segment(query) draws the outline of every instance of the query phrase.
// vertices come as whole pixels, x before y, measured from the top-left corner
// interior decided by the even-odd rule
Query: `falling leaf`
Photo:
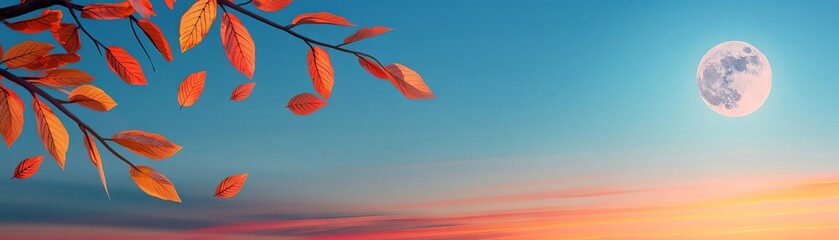
[[[344,40],[343,44],[347,44],[361,40],[376,36],[388,32],[392,30],[392,28],[390,28],[379,26],[375,26],[377,27],[363,28],[359,29],[358,31]]]
[[[28,178],[34,175],[38,171],[43,160],[45,156],[38,156],[34,157],[31,157],[24,160],[19,163],[14,172],[13,178],[24,179]]]
[[[101,156],[98,150],[96,145],[95,140],[86,130],[82,129],[84,136],[84,145],[88,153],[89,157],[91,161],[97,169],[99,174],[100,179],[107,196],[110,199],[109,191],[107,185],[102,163]]]
[[[318,13],[309,13],[301,14],[294,18],[291,25],[312,24],[326,24],[346,26],[355,26],[344,18],[327,12],[320,12]]]
[[[48,54],[54,47],[53,45],[45,43],[33,41],[25,41],[12,47],[7,50],[3,58],[6,67],[13,69],[22,67],[23,66],[36,61]]]
[[[209,31],[217,15],[217,5],[216,0],[197,0],[181,17],[179,33],[180,33],[180,41],[181,53],[197,45]]]
[[[420,75],[407,67],[397,63],[388,65],[385,69],[391,74],[392,78],[391,81],[396,88],[408,99],[427,99],[436,97],[435,95],[425,83]]]
[[[255,67],[255,44],[248,31],[237,17],[229,13],[224,13],[222,18],[221,27],[221,40],[227,56],[232,65],[250,79],[252,79]]]
[[[277,11],[278,11],[284,8],[292,2],[292,0],[254,0],[253,3],[255,7],[261,10],[270,12]]]
[[[156,14],[153,10],[152,3],[148,0],[127,0],[127,1],[138,14],[144,19],[149,19],[151,15],[152,16],[156,16]]]
[[[92,85],[83,85],[74,89],[70,92],[68,97],[69,101],[76,103],[96,111],[104,112],[114,108],[117,104],[111,97],[102,90]]]
[[[174,7],[174,2],[177,0],[165,0],[165,2],[167,6],[169,9],[173,9]]]
[[[16,93],[10,89],[7,88],[0,85],[0,110],[0,133],[2,133],[7,148],[10,148],[22,132],[24,121],[24,103]]]
[[[52,33],[55,39],[60,43],[67,53],[75,53],[81,48],[79,31],[77,26],[75,24],[67,23],[61,23],[59,27],[53,30]]]
[[[364,57],[358,57],[359,63],[363,68],[376,77],[385,80],[390,80],[391,78],[390,74],[383,68],[377,63],[371,60]]]
[[[40,70],[57,68],[65,65],[78,62],[80,59],[80,55],[74,53],[72,54],[51,54],[47,55],[36,61],[23,66],[24,69],[32,71]]]
[[[43,77],[31,82],[38,84],[59,88],[75,87],[84,84],[89,83],[95,80],[92,76],[80,70],[74,69],[54,69],[50,70],[45,70],[46,75]]]
[[[325,105],[326,105],[326,102],[314,95],[310,93],[302,93],[295,96],[289,100],[287,107],[291,111],[295,114],[300,115],[307,115],[312,113],[316,111]]]
[[[153,44],[164,57],[167,61],[171,62],[173,60],[173,56],[168,42],[165,38],[158,26],[151,22],[147,20],[138,20],[137,23],[138,25],[152,42]]]
[[[240,85],[234,89],[234,90],[231,94],[230,100],[237,101],[242,101],[249,97],[251,94],[255,86],[255,82],[249,82]]]
[[[192,106],[199,98],[203,90],[205,82],[206,75],[206,71],[201,71],[188,75],[182,82],[179,88],[178,93],[178,101],[181,107],[181,108],[186,107]]]
[[[48,29],[58,28],[62,17],[62,12],[59,10],[44,10],[40,16],[32,18],[14,22],[6,23],[6,26],[16,31],[29,34],[38,33]]]
[[[83,8],[81,16],[82,18],[86,18],[102,20],[112,20],[126,18],[132,15],[135,10],[128,1],[124,1],[119,3],[102,3],[88,4]]]
[[[161,135],[153,133],[150,133],[138,130],[128,130],[115,134],[112,138],[113,141],[140,155],[156,160],[162,160],[171,156],[178,152],[182,147],[170,141]]]
[[[63,170],[65,165],[65,157],[69,144],[69,136],[64,126],[48,105],[40,101],[37,97],[33,97],[33,108],[36,118],[37,131],[42,141],[44,146],[51,155]]]
[[[106,48],[106,57],[108,64],[112,71],[118,75],[122,80],[131,85],[147,85],[147,81],[140,65],[137,60],[124,49],[116,46],[111,46]]]
[[[331,61],[327,52],[321,48],[316,46],[311,47],[307,57],[310,76],[311,76],[316,92],[328,100],[330,96],[334,83],[334,75]]]
[[[235,174],[237,175],[232,175],[226,178],[220,182],[215,191],[214,196],[221,198],[230,198],[236,196],[240,192],[248,177],[248,174]]]
[[[165,200],[181,203],[181,200],[173,184],[166,177],[150,167],[142,165],[137,167],[137,169],[130,167],[130,174],[132,179],[142,191],[149,195]]]

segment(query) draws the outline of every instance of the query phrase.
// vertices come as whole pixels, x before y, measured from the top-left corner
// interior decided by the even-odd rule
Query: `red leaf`
[[[18,68],[36,61],[47,55],[54,47],[53,45],[45,43],[33,41],[24,41],[8,49],[3,57],[3,60],[6,67],[13,69]]]
[[[311,76],[316,92],[328,100],[330,96],[334,83],[334,73],[328,53],[320,47],[314,46],[311,47],[307,57],[310,76]]]
[[[138,14],[140,14],[143,19],[149,19],[150,16],[156,16],[156,14],[153,10],[152,3],[148,0],[127,0],[127,1],[133,8]]]
[[[147,85],[147,82],[141,67],[137,60],[124,49],[116,46],[111,46],[106,48],[106,57],[108,64],[112,71],[118,75],[125,82],[132,85]]]
[[[165,0],[165,2],[167,6],[169,9],[173,9],[174,5],[174,2],[177,0]]]
[[[78,62],[80,60],[80,56],[74,53],[72,54],[53,54],[47,55],[36,61],[23,66],[24,69],[32,71],[38,70],[51,69],[63,66],[69,64]]]
[[[198,99],[203,91],[204,85],[205,83],[206,71],[201,71],[188,75],[182,82],[179,88],[178,93],[178,100],[181,108],[186,107],[192,106]]]
[[[167,61],[171,62],[173,60],[173,56],[168,42],[165,38],[158,26],[151,22],[147,20],[138,20],[137,23],[138,25],[152,42],[153,44],[164,57]]]
[[[253,3],[255,7],[261,10],[270,12],[277,11],[278,11],[286,7],[286,6],[292,2],[292,0],[254,0]]]
[[[224,179],[216,188],[214,196],[221,198],[230,198],[236,196],[241,190],[247,179],[248,174],[240,174],[232,175]]]
[[[434,93],[430,89],[424,82],[420,75],[414,71],[398,63],[395,63],[390,65],[386,66],[386,70],[390,73],[392,77],[391,81],[396,88],[407,98],[412,99],[427,99],[436,97]]]
[[[75,24],[65,23],[61,23],[59,27],[52,31],[54,38],[60,43],[67,53],[74,53],[81,48],[79,32],[78,28]]]
[[[200,43],[203,39],[210,29],[217,15],[217,4],[216,0],[197,0],[181,17],[179,29],[180,36],[179,39],[181,52],[184,52]]]
[[[39,100],[33,96],[32,103],[36,118],[37,131],[45,148],[56,161],[63,171],[65,165],[66,151],[68,150],[69,144],[69,136],[64,126],[49,106]]]
[[[361,40],[376,36],[393,30],[394,29],[390,28],[379,26],[368,28],[362,28],[352,35],[348,37],[344,40],[343,44],[347,44]]]
[[[237,101],[242,101],[249,97],[251,94],[255,86],[255,82],[249,82],[240,85],[236,88],[234,90],[231,94],[230,100]]]
[[[141,165],[136,168],[130,167],[130,174],[132,179],[141,190],[147,194],[161,199],[181,203],[181,200],[172,182],[163,175],[150,167]]]
[[[84,7],[82,11],[81,17],[86,18],[104,20],[109,20],[120,19],[125,18],[132,15],[135,10],[128,1],[117,3],[103,3],[89,4]]]
[[[255,68],[255,44],[248,31],[237,17],[229,13],[224,13],[222,18],[221,27],[221,39],[226,55],[231,63],[237,70],[241,72],[250,79],[252,79]]]
[[[24,121],[24,103],[16,93],[10,89],[0,86],[0,131],[8,148],[15,142],[22,132]]]
[[[377,63],[371,60],[364,57],[358,57],[359,63],[363,68],[376,77],[385,80],[390,80],[391,78],[390,74]]]
[[[294,18],[291,25],[312,24],[326,24],[346,26],[355,26],[344,18],[327,12],[319,12],[317,13],[307,13],[301,14]]]
[[[94,139],[86,130],[82,129],[84,136],[84,145],[88,153],[89,157],[91,161],[97,169],[104,189],[109,199],[110,199],[109,191],[107,185],[102,163],[101,156],[98,150]]]
[[[297,95],[290,99],[287,106],[294,114],[301,115],[307,115],[312,113],[316,111],[328,103],[314,95],[309,93],[302,93]]]
[[[28,178],[34,175],[38,171],[43,160],[45,156],[38,156],[34,157],[31,157],[24,160],[19,163],[14,172],[13,178],[24,179]]]
[[[32,34],[37,33],[49,29],[55,29],[59,27],[60,21],[62,17],[62,12],[59,10],[44,10],[40,16],[24,20],[8,23],[5,25],[12,29],[19,32]]]

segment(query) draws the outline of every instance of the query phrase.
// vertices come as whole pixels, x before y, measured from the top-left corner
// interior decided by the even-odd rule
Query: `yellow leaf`
[[[165,200],[181,203],[181,200],[173,184],[166,177],[150,167],[141,165],[136,168],[130,167],[130,174],[132,179],[142,191],[149,195]]]
[[[91,109],[102,112],[108,111],[118,104],[108,95],[102,90],[92,85],[82,85],[72,90],[69,95],[69,100]]]

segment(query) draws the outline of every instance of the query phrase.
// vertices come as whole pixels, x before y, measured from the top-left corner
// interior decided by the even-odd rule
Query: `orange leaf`
[[[32,34],[33,33],[38,33],[48,29],[52,29],[58,27],[60,23],[60,19],[62,18],[62,12],[59,10],[44,10],[40,16],[24,20],[8,23],[5,25],[14,30],[19,32]]]
[[[255,7],[261,10],[270,12],[277,11],[278,11],[284,8],[292,2],[292,0],[254,0],[253,3]]]
[[[165,2],[167,6],[169,9],[173,9],[174,7],[174,2],[177,0],[165,0]]]
[[[72,54],[53,54],[47,55],[36,61],[29,64],[23,66],[24,69],[32,71],[40,70],[57,68],[65,65],[77,62],[80,60],[80,56],[74,53]]]
[[[237,101],[242,101],[249,97],[251,94],[255,86],[255,82],[249,82],[240,85],[234,89],[234,90],[231,94],[230,100]]]
[[[170,157],[179,151],[182,147],[170,141],[161,135],[137,130],[128,130],[116,134],[112,136],[112,140],[117,143],[140,155],[156,160],[161,160]]]
[[[142,165],[137,167],[137,169],[130,167],[130,174],[132,179],[142,191],[149,195],[165,200],[181,203],[181,200],[173,184],[166,177],[150,167]]]
[[[297,95],[290,99],[287,106],[294,114],[301,115],[307,115],[312,113],[316,111],[325,105],[326,105],[326,102],[314,95],[309,93],[302,93]]]
[[[132,15],[135,10],[128,1],[117,3],[105,3],[89,4],[84,7],[82,11],[81,18],[87,18],[103,20],[109,20],[120,19],[128,17]]]
[[[255,44],[248,31],[242,24],[238,17],[229,13],[224,13],[222,18],[221,27],[221,39],[227,56],[232,65],[250,79],[252,79],[255,67]]]
[[[326,24],[346,26],[355,26],[344,18],[327,12],[320,12],[318,13],[307,13],[301,14],[294,18],[291,25],[310,24]]]
[[[67,23],[61,23],[59,27],[53,30],[52,33],[54,37],[62,46],[66,52],[70,53],[74,53],[81,48],[79,31],[77,26],[75,24]]]
[[[6,67],[15,69],[36,61],[48,54],[54,47],[53,45],[45,43],[33,41],[25,41],[14,46],[7,50],[3,58]]]
[[[101,157],[96,145],[94,138],[89,134],[86,130],[82,129],[84,136],[84,145],[88,153],[89,157],[91,161],[97,169],[104,189],[109,199],[110,199],[109,193],[104,172]]]
[[[209,31],[217,15],[217,5],[216,0],[197,0],[181,17],[179,32],[180,34],[180,41],[181,53],[197,45]]]
[[[72,90],[69,94],[69,100],[96,111],[104,112],[114,108],[117,104],[113,99],[102,90],[92,85],[82,85]]]
[[[354,42],[372,37],[388,32],[392,30],[392,28],[390,28],[379,26],[375,26],[377,27],[363,28],[359,29],[358,31],[344,40],[343,44],[348,44]]]
[[[140,14],[143,19],[149,19],[150,16],[156,16],[156,14],[153,10],[152,3],[148,0],[127,0],[127,1],[138,14]]]
[[[199,98],[203,90],[205,82],[206,75],[206,71],[201,71],[188,75],[182,82],[179,88],[178,93],[178,101],[181,107],[181,108],[186,107],[192,106]]]
[[[216,188],[214,196],[221,198],[230,198],[236,196],[241,190],[247,179],[248,174],[235,174],[237,175],[232,175],[224,179]]]
[[[89,83],[95,80],[92,76],[80,70],[74,69],[54,69],[50,70],[46,70],[46,75],[39,79],[32,81],[33,83],[45,85],[53,87],[60,88],[72,87],[84,84]]]
[[[116,46],[111,46],[106,48],[106,57],[108,64],[112,71],[118,75],[125,82],[132,85],[147,85],[147,82],[141,67],[137,60],[124,49]]]
[[[330,96],[334,83],[334,75],[331,61],[327,52],[321,48],[316,46],[311,47],[307,57],[310,76],[311,76],[316,92],[328,100]]]
[[[436,97],[434,93],[430,89],[424,82],[420,75],[407,67],[397,63],[386,66],[386,70],[390,73],[392,77],[391,81],[396,88],[408,99],[427,99]]]
[[[69,144],[69,136],[64,126],[51,109],[37,98],[33,96],[33,108],[36,118],[37,131],[42,141],[44,146],[51,155],[63,170],[65,165],[65,157]]]
[[[168,42],[165,38],[158,26],[151,22],[147,20],[138,20],[137,23],[146,35],[152,42],[153,44],[164,57],[167,61],[171,62],[173,58],[172,52]]]
[[[38,156],[34,157],[31,157],[24,160],[19,163],[14,172],[13,178],[24,179],[28,178],[34,175],[38,171],[43,160],[45,156]]]
[[[358,57],[359,63],[363,68],[376,77],[385,80],[390,80],[391,78],[390,74],[385,70],[377,63],[371,60],[364,57]]]
[[[22,132],[24,121],[24,103],[16,93],[10,89],[0,86],[0,105],[0,134],[1,132],[8,148],[15,142]]]

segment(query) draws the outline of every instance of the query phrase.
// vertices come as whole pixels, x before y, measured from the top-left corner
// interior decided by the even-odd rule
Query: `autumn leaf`
[[[222,17],[221,28],[221,40],[227,56],[232,65],[250,79],[252,79],[255,68],[255,44],[248,31],[242,24],[238,17],[229,13],[224,13]]]
[[[291,25],[312,24],[326,24],[346,26],[355,26],[344,18],[327,12],[319,12],[317,13],[307,13],[301,14],[294,18]]]
[[[143,19],[149,19],[151,15],[152,16],[156,16],[156,14],[153,10],[153,8],[152,3],[148,0],[127,0],[127,1],[138,14],[140,14]]]
[[[328,100],[330,96],[334,83],[334,75],[331,61],[327,52],[321,48],[316,46],[312,46],[307,56],[309,71],[316,92]]]
[[[240,85],[234,89],[234,90],[231,94],[230,100],[237,101],[242,101],[249,97],[251,94],[255,86],[255,82],[249,82]]]
[[[102,90],[92,85],[83,85],[74,89],[70,92],[68,97],[69,101],[76,103],[96,111],[103,112],[108,111],[116,106],[117,104],[113,99]]]
[[[292,0],[254,0],[253,3],[255,7],[261,10],[269,12],[278,11],[284,8],[292,2]]]
[[[44,10],[40,16],[32,18],[14,22],[6,23],[6,26],[16,31],[29,34],[38,33],[48,29],[58,28],[62,17],[62,12],[59,10]]]
[[[101,3],[89,4],[85,6],[82,10],[81,18],[86,18],[102,20],[112,20],[126,18],[132,15],[135,10],[128,1],[124,1],[119,3]]]
[[[165,38],[158,26],[151,22],[147,20],[138,20],[137,24],[151,41],[156,48],[164,57],[170,63],[173,59],[173,55],[168,42]]]
[[[130,174],[132,179],[142,191],[149,195],[165,200],[181,203],[181,200],[172,182],[167,179],[166,177],[150,167],[142,165],[136,168],[130,167]]]
[[[36,61],[48,54],[54,47],[53,45],[45,43],[33,41],[25,41],[12,47],[7,50],[3,58],[6,67],[13,69],[22,67],[23,66]]]
[[[41,139],[44,146],[50,154],[54,158],[63,171],[65,164],[65,157],[69,144],[69,136],[64,126],[48,105],[45,104],[33,96],[33,108],[36,118],[37,131]]]
[[[392,75],[391,83],[407,98],[410,99],[427,99],[436,97],[434,93],[430,89],[424,82],[420,75],[407,67],[397,63],[388,65],[385,69]]]
[[[62,88],[73,87],[84,84],[89,83],[95,80],[92,76],[80,70],[74,69],[54,69],[50,70],[46,70],[44,77],[31,81],[34,83],[58,88]]]
[[[391,80],[391,75],[383,68],[377,63],[367,58],[363,57],[358,57],[359,63],[363,68],[376,77],[385,80]]]
[[[224,179],[216,188],[214,196],[221,198],[230,198],[236,196],[241,190],[247,179],[248,174],[240,174],[232,175]]]
[[[24,121],[24,104],[22,100],[14,91],[0,85],[0,111],[0,131],[1,132],[8,149],[15,142],[22,132]]]
[[[179,32],[180,34],[180,41],[181,53],[197,45],[209,31],[217,15],[217,5],[216,0],[197,0],[181,17]]]
[[[192,106],[198,99],[203,91],[206,75],[206,71],[201,71],[188,75],[182,82],[179,88],[178,93],[178,101],[181,107],[181,108],[186,107]]]
[[[147,81],[140,65],[137,60],[124,49],[116,46],[111,46],[106,48],[106,57],[108,64],[112,71],[118,75],[122,80],[131,85],[147,85]]]
[[[102,163],[101,156],[98,150],[96,145],[95,140],[86,130],[82,129],[84,136],[84,145],[88,153],[90,159],[92,163],[97,169],[101,181],[104,189],[108,198],[110,199],[109,191],[107,185]]]
[[[34,175],[38,171],[43,160],[45,156],[38,156],[34,157],[31,157],[21,161],[15,169],[13,176],[13,178],[24,179],[28,178]]]
[[[286,107],[295,114],[300,115],[307,115],[312,113],[316,111],[325,105],[326,105],[326,102],[314,95],[310,93],[302,93],[297,95],[290,99]]]
[[[343,44],[347,44],[361,40],[376,36],[388,32],[392,30],[392,28],[390,28],[379,26],[375,26],[377,27],[363,28],[359,29],[358,31],[344,40]]]
[[[171,156],[178,152],[182,147],[170,141],[161,135],[137,130],[128,130],[115,134],[112,138],[113,141],[137,154],[156,160],[162,160]]]
[[[65,65],[78,62],[80,59],[80,55],[74,53],[72,54],[53,54],[47,55],[36,61],[23,66],[24,69],[32,71],[40,70],[57,68]]]
[[[174,2],[177,0],[165,0],[165,2],[167,6],[169,9],[173,9],[174,7]]]
[[[60,43],[67,53],[75,53],[81,48],[79,31],[77,26],[75,24],[67,23],[61,23],[59,27],[53,30],[52,33],[55,39]]]

